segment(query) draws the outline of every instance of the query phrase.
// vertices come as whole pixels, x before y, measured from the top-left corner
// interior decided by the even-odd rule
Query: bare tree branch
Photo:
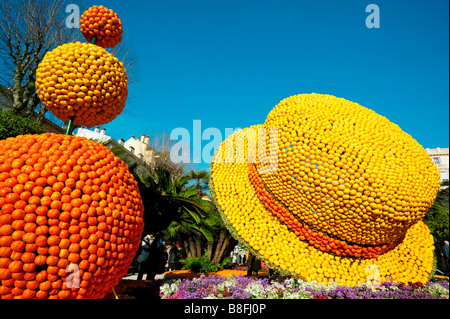
[[[13,110],[18,113],[31,114],[39,103],[34,87],[36,69],[46,52],[63,43],[74,41],[81,38],[77,29],[68,29],[65,25],[65,0],[22,0],[18,1],[8,0],[2,0],[0,19],[0,59],[5,62],[1,71],[0,83],[5,87],[12,87]]]
[[[170,134],[164,131],[159,133],[153,134],[151,140],[149,140],[149,145],[155,150],[159,152],[164,157],[160,159],[168,162],[170,155],[171,148],[178,142],[170,139]],[[171,162],[171,166],[172,176],[178,177],[182,175],[187,171],[193,168],[192,164],[186,162],[181,162],[176,164]]]

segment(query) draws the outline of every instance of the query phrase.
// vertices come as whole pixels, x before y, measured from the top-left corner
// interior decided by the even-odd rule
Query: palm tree
[[[179,208],[178,213],[172,220],[163,232],[164,236],[171,241],[181,243],[187,254],[190,258],[201,257],[206,251],[209,260],[215,263],[220,263],[231,251],[237,243],[226,228],[215,205],[210,199],[205,192],[208,188],[209,172],[205,171],[192,171],[181,177],[178,182],[179,186],[171,195],[176,197],[178,201],[180,196],[198,205],[193,209],[182,204]],[[196,181],[193,185],[188,186],[192,180]]]
[[[196,217],[192,217],[195,219],[202,215],[204,209],[203,204],[198,197],[195,189],[185,187],[189,180],[186,176],[174,177],[169,170],[163,167],[157,167],[153,170],[153,174],[148,175],[144,178],[140,178],[138,183],[140,184],[141,196],[143,200],[145,209],[144,216],[144,221],[148,226],[146,230],[155,233],[165,230],[171,222],[180,218],[180,214],[186,213]]]
[[[213,219],[215,224],[215,233],[214,240],[207,243],[207,250],[208,258],[214,263],[218,263],[222,262],[224,258],[228,256],[234,248],[238,241],[233,237],[225,226],[221,217],[214,204],[212,206],[214,209],[211,212],[211,219]]]
[[[194,186],[196,187],[199,196],[209,202],[208,213],[209,224],[213,226],[213,240],[203,241],[205,248],[201,249],[207,251],[208,259],[214,263],[218,263],[222,262],[224,258],[228,256],[237,243],[236,239],[233,238],[225,226],[221,217],[218,211],[215,203],[205,191],[209,189],[209,185],[210,175],[208,171],[204,170],[195,171],[191,170],[187,175],[191,180],[195,182]]]
[[[207,195],[204,191],[209,189],[208,184],[209,178],[210,176],[208,171],[206,170],[191,170],[187,175],[190,181],[195,181],[195,186],[200,197],[201,196],[202,197],[206,195]]]
[[[214,239],[214,223],[209,217],[208,213],[204,211],[201,213],[192,211],[185,207],[180,207],[179,214],[176,219],[173,220],[163,232],[165,238],[172,242],[180,242],[185,250],[188,257],[194,258],[202,255],[203,247],[202,243],[206,241],[211,243]]]

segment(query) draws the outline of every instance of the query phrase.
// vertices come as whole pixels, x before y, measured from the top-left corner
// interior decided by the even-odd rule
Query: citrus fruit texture
[[[212,193],[217,202],[226,224],[238,240],[271,267],[291,276],[327,283],[333,281],[348,285],[355,285],[365,281],[373,264],[379,269],[379,279],[403,282],[416,281],[427,282],[433,268],[433,238],[422,219],[432,204],[439,188],[439,172],[421,145],[388,119],[363,106],[334,96],[317,94],[302,94],[282,100],[269,114],[264,124],[254,126],[238,131],[224,141],[214,156],[211,166]],[[265,151],[268,158],[276,156],[277,170],[272,174],[261,173],[267,164],[260,161],[249,161],[249,150],[258,149],[260,130],[265,130]],[[275,148],[268,142],[270,129],[277,131],[278,142]],[[247,161],[237,160],[243,148]]]
[[[94,36],[95,38],[95,44],[104,48],[112,48],[121,42],[123,32],[122,23],[117,14],[111,9],[106,8],[103,5],[97,6],[96,5],[91,7],[82,14],[80,18],[80,31],[88,42],[92,42]]]
[[[126,273],[139,246],[143,225],[143,206],[137,183],[125,164],[103,145],[80,137],[46,133],[39,135],[23,135],[0,141],[0,294],[1,298],[101,298],[111,290]]]
[[[73,124],[91,127],[108,123],[117,117],[123,111],[128,93],[126,71],[122,62],[102,48],[94,44],[77,42],[64,44],[47,53],[37,68],[35,84],[39,98],[46,107],[50,111],[58,118],[67,123],[69,119],[73,117]]]

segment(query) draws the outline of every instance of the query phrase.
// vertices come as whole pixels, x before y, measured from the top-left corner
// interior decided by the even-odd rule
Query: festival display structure
[[[127,75],[122,63],[100,46],[111,47],[120,42],[122,32],[121,23],[114,12],[102,6],[95,6],[83,15],[83,28],[88,28],[93,43],[70,43],[61,45],[45,55],[36,72],[36,90],[43,104],[57,117],[67,123],[66,135],[47,133],[36,135],[22,135],[0,141],[0,295],[1,299],[16,298],[101,298],[110,292],[127,272],[139,246],[144,223],[143,218],[144,209],[137,182],[124,162],[103,145],[85,138],[72,136],[73,125],[84,125],[90,127],[110,122],[123,110],[127,95]]]
[[[36,80],[37,94],[48,110],[65,123],[72,119],[74,125],[83,125],[89,128],[108,123],[117,117],[123,110],[128,95],[126,70],[118,59],[97,44],[75,42],[64,44],[47,53],[38,67],[36,74]]]
[[[88,42],[92,42],[95,37],[96,39],[95,44],[104,48],[112,48],[122,41],[122,36],[123,32],[122,27],[122,23],[117,14],[112,10],[101,5],[99,6],[93,6],[83,13],[80,18],[80,31]]]
[[[283,274],[306,280],[314,280],[326,284],[332,282],[352,286],[367,282],[428,282],[434,268],[433,237],[422,219],[432,204],[439,188],[439,171],[421,145],[408,134],[384,117],[356,103],[329,95],[315,94],[301,94],[284,99],[269,113],[264,124],[252,126],[236,132],[225,140],[214,154],[211,166],[211,193],[217,203],[223,219],[231,233],[240,243],[268,265]]]

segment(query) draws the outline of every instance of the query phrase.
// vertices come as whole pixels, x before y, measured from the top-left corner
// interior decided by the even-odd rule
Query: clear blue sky
[[[136,58],[135,79],[129,86],[130,95],[123,113],[112,122],[104,126],[110,136],[127,140],[130,136],[151,135],[181,127],[187,128],[192,133],[193,120],[202,120],[202,130],[213,126],[225,134],[225,128],[245,127],[263,122],[269,111],[281,100],[292,95],[312,92],[330,94],[356,102],[377,112],[397,124],[426,148],[449,147],[449,5],[447,0],[369,1],[220,0],[120,1],[99,1],[116,11],[124,24],[123,41],[131,46],[132,55]],[[376,3],[380,10],[380,29],[366,28],[366,5]],[[83,1],[82,11],[98,1]],[[207,168],[208,164],[202,163],[196,168]]]

